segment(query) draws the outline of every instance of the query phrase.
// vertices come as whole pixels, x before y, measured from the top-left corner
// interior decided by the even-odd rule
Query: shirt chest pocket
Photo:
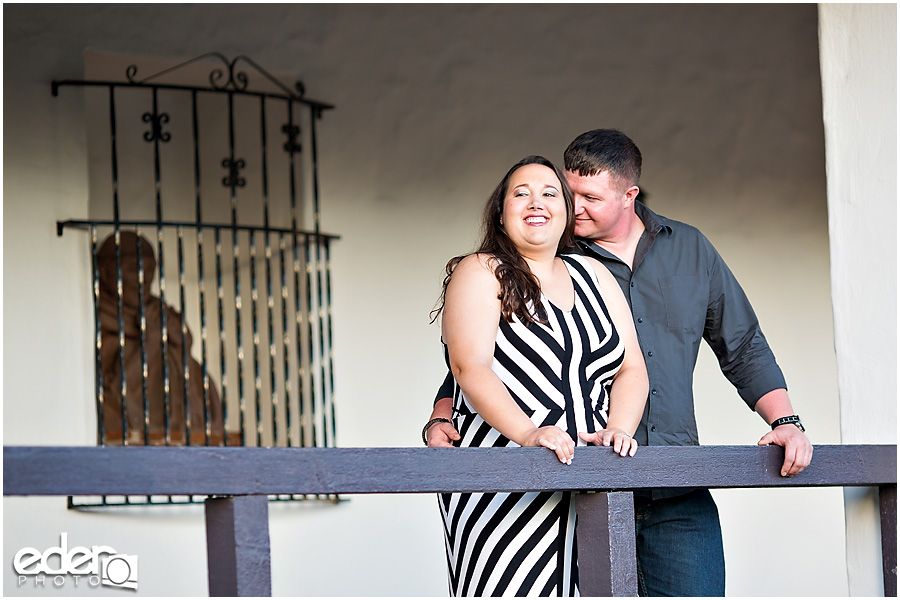
[[[696,275],[675,275],[659,278],[658,282],[665,309],[667,326],[673,328],[680,328],[692,331],[702,331],[705,320],[708,302],[708,284]]]

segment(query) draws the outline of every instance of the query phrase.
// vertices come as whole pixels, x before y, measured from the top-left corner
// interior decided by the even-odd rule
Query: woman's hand
[[[535,447],[542,446],[554,451],[560,461],[565,464],[570,464],[574,455],[575,443],[567,433],[557,426],[543,426],[545,427],[536,428],[528,434],[520,445],[523,446]]]
[[[579,433],[579,437],[586,442],[596,445],[608,446],[612,445],[614,452],[622,456],[633,456],[636,452],[638,444],[634,438],[626,432],[617,428],[606,428],[594,433],[589,433],[583,432]]]

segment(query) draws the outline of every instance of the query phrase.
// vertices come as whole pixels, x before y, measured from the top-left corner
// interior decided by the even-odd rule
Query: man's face
[[[628,214],[628,209],[632,203],[626,191],[633,188],[624,188],[607,171],[591,176],[584,176],[572,171],[566,171],[565,176],[574,195],[575,207],[575,234],[580,237],[593,240],[603,240],[613,233]]]

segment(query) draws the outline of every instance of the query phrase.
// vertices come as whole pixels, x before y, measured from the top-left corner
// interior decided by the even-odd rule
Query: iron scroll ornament
[[[148,142],[158,140],[162,142],[166,142],[170,141],[171,137],[170,133],[162,131],[163,125],[169,122],[169,115],[166,113],[155,114],[148,112],[142,115],[142,121],[151,124],[151,130],[144,133],[143,139]]]
[[[144,78],[140,79],[136,78],[138,67],[134,65],[127,66],[126,77],[129,83],[139,85],[146,84],[165,75],[179,70],[189,65],[211,58],[215,58],[224,64],[224,68],[214,68],[209,75],[209,82],[212,89],[219,90],[230,90],[245,92],[249,84],[249,78],[246,72],[237,68],[239,62],[243,61],[249,65],[259,74],[291,98],[298,100],[303,100],[305,93],[305,87],[301,80],[295,83],[295,90],[291,90],[253,60],[246,56],[240,55],[229,61],[224,55],[218,52],[209,52]]]
[[[233,192],[235,188],[239,187],[243,188],[246,184],[246,179],[240,176],[240,170],[246,167],[246,162],[242,159],[237,159],[235,160],[227,158],[222,160],[222,166],[229,169],[229,175],[223,178],[222,182],[225,187],[230,187]]]

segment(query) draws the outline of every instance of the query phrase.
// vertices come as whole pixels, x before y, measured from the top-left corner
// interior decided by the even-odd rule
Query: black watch
[[[771,427],[773,430],[777,427],[782,425],[791,424],[795,425],[803,432],[805,432],[805,429],[798,415],[791,415],[783,417],[777,419],[772,422]]]

